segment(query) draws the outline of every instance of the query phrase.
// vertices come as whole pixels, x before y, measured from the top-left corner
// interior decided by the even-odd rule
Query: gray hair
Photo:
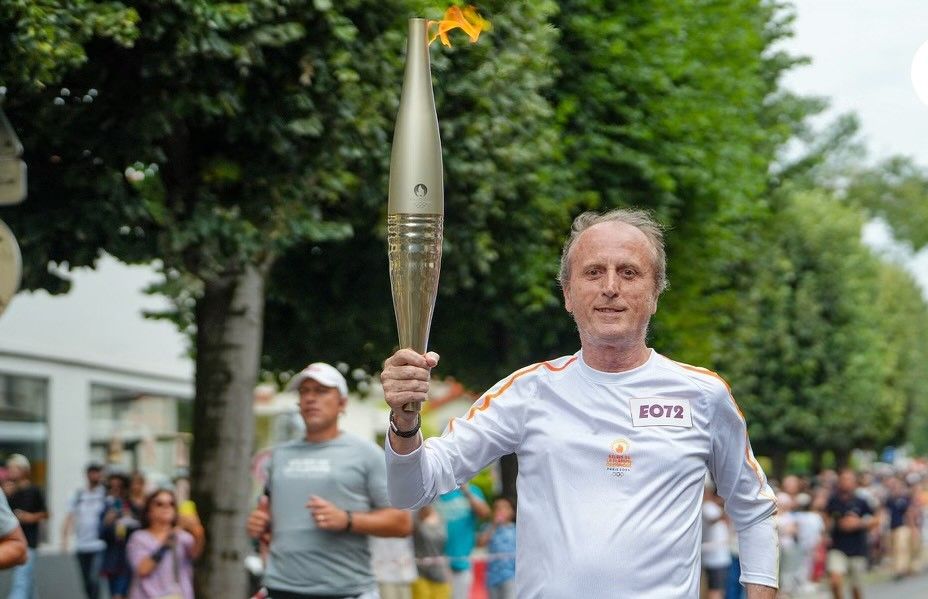
[[[637,209],[626,209],[622,208],[600,213],[591,211],[580,214],[573,222],[570,234],[564,244],[560,260],[560,270],[558,274],[558,281],[563,289],[570,277],[570,252],[575,242],[584,231],[595,225],[608,222],[618,222],[632,226],[640,230],[648,238],[653,250],[653,264],[655,288],[658,295],[665,290],[668,284],[666,273],[666,255],[664,247],[663,228],[651,215],[648,211]]]
[[[7,467],[14,467],[27,472],[31,472],[31,465],[29,460],[23,454],[12,454],[7,458],[6,463]]]

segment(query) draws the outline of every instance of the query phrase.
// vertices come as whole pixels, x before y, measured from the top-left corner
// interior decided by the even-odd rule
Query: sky
[[[813,64],[796,69],[785,77],[784,85],[801,94],[830,97],[831,106],[819,122],[824,123],[843,113],[856,112],[861,121],[863,139],[873,161],[896,155],[908,155],[923,167],[928,167],[928,107],[919,100],[911,82],[911,65],[916,52],[928,39],[928,0],[793,0],[798,17],[794,25],[795,37],[785,44],[793,54],[810,57]],[[928,298],[928,248],[913,256],[907,248],[893,243],[889,229],[883,223],[873,222],[864,229],[864,241],[897,256],[905,256],[907,264]]]
[[[918,99],[911,82],[911,65],[916,50],[928,40],[928,0],[794,0],[798,18],[794,25],[795,37],[786,44],[794,54],[812,57],[812,65],[795,69],[783,80],[787,86],[802,93],[830,97],[832,107],[826,117],[854,111],[861,117],[863,134],[870,152],[879,159],[896,154],[912,155],[922,166],[928,166],[928,107]]]
[[[875,160],[898,154],[910,155],[924,166],[928,166],[928,107],[920,103],[911,85],[910,70],[914,53],[928,38],[928,0],[797,0],[796,36],[785,45],[795,54],[811,56],[813,63],[788,74],[783,83],[799,93],[831,97],[831,108],[824,117],[824,122],[848,111],[856,112],[861,119],[863,136]],[[96,272],[85,269],[74,271],[72,293],[54,298],[43,292],[18,294],[0,320],[0,349],[39,350],[64,357],[117,359],[122,366],[186,376],[193,371],[189,360],[184,357],[187,342],[170,323],[143,319],[140,311],[164,308],[165,300],[143,294],[142,290],[157,277],[151,269],[138,266],[130,267],[104,255]],[[887,227],[875,221],[864,229],[864,239],[873,246],[884,248],[896,255],[906,256],[906,248],[894,246]],[[908,264],[928,294],[928,249],[908,258]]]

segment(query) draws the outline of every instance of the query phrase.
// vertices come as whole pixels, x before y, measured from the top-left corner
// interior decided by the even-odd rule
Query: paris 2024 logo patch
[[[620,438],[613,441],[610,445],[610,452],[606,460],[606,470],[613,476],[618,478],[623,476],[631,470],[632,466],[632,458],[629,452],[630,446],[629,440],[625,438]]]

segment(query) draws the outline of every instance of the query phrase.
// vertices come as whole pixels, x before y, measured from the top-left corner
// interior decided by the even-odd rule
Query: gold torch
[[[405,73],[393,142],[390,167],[387,226],[389,266],[393,301],[400,348],[411,348],[422,355],[427,351],[429,331],[437,293],[441,261],[444,207],[442,152],[430,72],[429,43],[439,36],[445,45],[450,45],[446,34],[450,29],[461,28],[475,41],[487,24],[472,8],[463,10],[452,6],[442,21],[432,22],[419,18],[409,19]],[[405,411],[418,412],[421,404],[413,401],[403,406]],[[429,25],[437,25],[439,31],[429,40]]]

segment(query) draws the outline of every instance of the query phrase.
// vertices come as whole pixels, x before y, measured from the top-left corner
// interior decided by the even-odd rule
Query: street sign
[[[17,158],[21,156],[23,151],[23,147],[12,126],[0,108],[0,158]]]
[[[24,200],[27,194],[27,167],[25,162],[18,158],[0,158],[0,205],[5,205],[16,204]]]
[[[22,267],[20,250],[16,240],[11,231],[1,219],[0,222],[0,315],[4,311],[11,300],[18,290],[21,282]]]
[[[0,205],[17,204],[25,199],[27,192],[27,174],[25,162],[20,159],[23,151],[23,147],[12,126],[0,108]]]

